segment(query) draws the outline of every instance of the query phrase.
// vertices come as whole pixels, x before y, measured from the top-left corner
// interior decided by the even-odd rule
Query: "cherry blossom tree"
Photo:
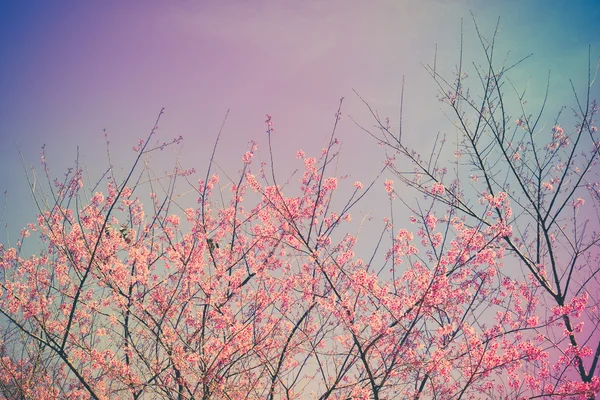
[[[599,105],[589,96],[596,72],[588,66],[588,84],[582,97],[574,88],[573,127],[561,127],[562,110],[552,119],[545,118],[549,84],[541,107],[535,111],[529,108],[525,95],[510,79],[510,71],[524,60],[511,65],[505,60],[498,62],[494,49],[497,30],[489,42],[477,31],[485,56],[483,66],[474,64],[468,74],[460,58],[454,79],[446,79],[438,75],[434,66],[426,67],[440,89],[439,101],[445,102],[457,134],[452,173],[440,161],[444,154],[445,138],[438,137],[435,149],[427,159],[405,146],[400,135],[390,130],[389,121],[381,121],[373,110],[380,129],[374,136],[389,150],[389,167],[402,183],[425,195],[425,200],[413,209],[422,244],[430,246],[428,262],[445,269],[446,275],[461,273],[492,274],[497,280],[497,291],[485,301],[495,306],[495,322],[488,321],[488,331],[480,325],[485,338],[502,334],[501,347],[509,340],[516,340],[516,349],[506,348],[505,355],[513,351],[523,357],[523,361],[507,366],[508,387],[515,389],[509,398],[574,397],[593,399],[599,391],[600,325],[598,303],[600,299],[599,196],[598,168],[600,141],[594,121]],[[457,227],[458,222],[467,243],[454,251],[461,251],[459,258],[449,258],[448,254],[454,243],[449,241],[449,227]],[[504,255],[504,267],[491,271],[473,270],[473,261],[484,258],[489,266],[500,254]],[[483,341],[484,346],[471,362],[482,364],[496,343]],[[489,240],[493,246],[483,245],[477,252],[469,248],[474,241]],[[400,160],[409,160],[412,170],[404,170]],[[478,325],[486,319],[478,317],[473,320]],[[476,82],[467,87],[468,78]],[[490,239],[479,236],[483,231]]]
[[[37,221],[24,228],[15,247],[0,245],[0,391],[5,398],[153,398],[178,399],[301,398],[523,399],[547,397],[593,399],[600,389],[597,367],[600,350],[598,310],[598,238],[590,216],[598,215],[597,141],[593,119],[598,107],[588,97],[576,99],[579,122],[572,128],[561,127],[558,117],[549,127],[542,124],[542,111],[532,116],[508,78],[509,66],[495,67],[494,44],[480,36],[486,58],[485,67],[474,67],[481,94],[466,90],[462,62],[455,80],[445,80],[431,69],[461,135],[455,160],[444,167],[445,150],[435,148],[427,158],[405,147],[402,138],[376,116],[379,130],[372,134],[388,151],[381,173],[366,184],[335,175],[342,97],[326,147],[316,158],[297,151],[301,172],[284,182],[276,172],[270,143],[277,139],[273,118],[266,116],[266,163],[254,141],[241,157],[238,177],[222,181],[213,164],[220,132],[205,175],[194,182],[194,172],[176,164],[171,173],[158,177],[149,166],[153,152],[180,142],[159,143],[156,138],[162,111],[148,137],[133,148],[137,155],[127,176],[119,179],[110,167],[99,183],[85,180],[78,162],[62,181],[52,181],[44,155],[41,161],[50,186],[44,192],[30,180],[38,213]],[[355,254],[359,236],[351,233],[352,217],[369,195],[385,196],[391,209],[369,254]],[[413,205],[389,177],[391,171],[404,187],[426,195]],[[40,254],[25,256],[23,242],[36,238],[45,244]],[[514,92],[520,111],[516,118],[508,115],[507,98]],[[397,207],[408,207],[414,216],[407,220],[394,218]],[[191,192],[196,204],[187,207],[181,195]],[[400,160],[411,161],[410,172],[404,172]]]

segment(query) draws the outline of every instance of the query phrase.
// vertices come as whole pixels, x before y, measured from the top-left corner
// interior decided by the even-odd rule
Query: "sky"
[[[300,165],[293,155],[301,148],[309,155],[317,155],[331,130],[340,97],[345,97],[338,135],[344,146],[339,168],[357,180],[368,181],[382,166],[383,153],[375,143],[348,118],[370,127],[375,123],[354,89],[383,117],[388,116],[397,127],[403,76],[405,81],[403,128],[408,145],[426,153],[438,132],[453,132],[437,98],[437,88],[423,66],[436,62],[436,71],[450,78],[457,64],[463,26],[463,58],[469,62],[481,59],[481,46],[477,38],[473,18],[484,35],[492,35],[499,17],[502,25],[496,50],[514,61],[533,53],[512,75],[515,85],[522,88],[529,82],[529,99],[534,105],[542,100],[548,75],[551,70],[550,109],[573,103],[569,78],[578,90],[586,87],[589,48],[593,64],[600,55],[600,2],[580,1],[355,0],[93,1],[0,1],[0,191],[7,194],[0,202],[0,221],[7,226],[0,231],[0,244],[16,236],[21,227],[36,217],[24,174],[31,164],[39,170],[40,149],[45,146],[51,177],[60,177],[74,161],[78,152],[91,177],[97,180],[108,165],[104,131],[109,136],[112,165],[118,170],[127,171],[135,155],[130,149],[150,131],[160,110],[164,107],[158,139],[164,142],[181,135],[185,142],[176,150],[183,166],[205,173],[214,140],[226,113],[230,109],[216,158],[219,168],[230,173],[238,170],[250,139],[266,146],[265,113],[274,119],[273,149],[278,173],[284,177]],[[175,154],[155,159],[158,171],[172,169]],[[600,92],[596,84],[592,95],[598,99]]]

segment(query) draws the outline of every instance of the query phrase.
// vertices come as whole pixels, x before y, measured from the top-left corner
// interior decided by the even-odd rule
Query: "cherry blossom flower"
[[[445,193],[445,189],[444,185],[438,182],[437,182],[433,184],[430,191],[432,195],[442,195]]]
[[[386,179],[384,183],[385,189],[387,193],[392,194],[394,189],[393,190],[393,185],[394,181],[389,179]]]

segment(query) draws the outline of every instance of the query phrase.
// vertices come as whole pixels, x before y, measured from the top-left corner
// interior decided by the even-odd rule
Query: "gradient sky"
[[[242,155],[251,139],[266,144],[264,117],[269,112],[275,121],[274,152],[281,177],[300,166],[293,157],[298,148],[316,156],[332,126],[339,98],[346,96],[343,113],[370,127],[375,121],[351,89],[358,91],[383,117],[388,116],[397,124],[402,75],[405,79],[404,137],[410,145],[426,152],[437,132],[453,132],[436,99],[436,87],[422,65],[432,63],[437,43],[437,71],[449,78],[458,60],[461,17],[464,21],[464,57],[468,62],[482,56],[470,12],[474,15],[484,35],[491,34],[499,16],[502,22],[498,51],[515,61],[530,53],[535,55],[511,75],[517,87],[530,81],[530,101],[535,104],[543,96],[548,70],[552,70],[551,108],[573,103],[569,77],[578,89],[585,88],[589,46],[593,63],[600,54],[600,4],[597,0],[581,1],[344,0],[134,1],[0,1],[0,191],[8,194],[4,217],[12,237],[34,216],[19,149],[28,165],[39,166],[40,147],[45,143],[52,176],[61,176],[74,161],[77,149],[94,179],[107,167],[103,128],[109,135],[114,166],[127,169],[135,156],[130,150],[139,138],[145,138],[162,106],[166,111],[159,129],[161,142],[182,134],[185,140],[179,154],[183,165],[204,173],[212,145],[226,111],[231,109],[217,156],[220,167],[233,173],[240,168]],[[381,167],[382,150],[348,118],[343,118],[338,137],[345,143],[340,169],[365,182]],[[170,170],[173,160],[172,156],[157,161],[156,170]],[[0,231],[0,242],[5,242],[6,230]],[[593,92],[597,99],[600,92],[597,84]]]

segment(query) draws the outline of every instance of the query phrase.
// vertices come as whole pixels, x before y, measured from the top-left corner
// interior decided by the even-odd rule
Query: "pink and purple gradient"
[[[432,64],[437,43],[436,65],[439,72],[451,77],[458,59],[461,17],[464,21],[464,59],[476,59],[482,55],[471,17],[472,12],[484,34],[491,34],[499,16],[503,23],[497,52],[504,54],[511,48],[510,60],[517,60],[533,51],[534,55],[513,76],[517,85],[524,85],[531,77],[530,102],[542,101],[548,69],[552,71],[551,95],[554,109],[573,100],[568,78],[579,88],[585,87],[589,44],[594,61],[600,52],[600,8],[597,1],[504,1],[498,2],[431,0],[426,1],[394,0],[368,2],[355,0],[257,1],[23,1],[0,4],[0,191],[9,193],[4,219],[13,238],[24,224],[35,218],[18,149],[28,165],[39,166],[39,152],[44,143],[52,175],[59,176],[75,161],[77,148],[92,177],[96,179],[108,164],[102,131],[106,129],[110,139],[114,167],[128,169],[134,154],[129,149],[148,133],[161,107],[167,109],[159,129],[161,141],[182,135],[185,140],[179,157],[184,165],[204,172],[216,133],[227,110],[231,109],[216,159],[225,171],[236,171],[250,139],[265,145],[264,114],[269,113],[275,120],[274,153],[282,177],[298,167],[293,156],[300,147],[310,155],[318,152],[333,123],[339,97],[346,96],[343,112],[367,127],[374,121],[352,89],[361,94],[382,117],[389,116],[397,124],[402,76],[406,81],[404,108],[404,140],[426,153],[437,132],[451,129],[436,99],[436,87],[421,64]],[[339,136],[344,143],[342,168],[358,180],[368,180],[380,168],[383,155],[371,139],[346,118],[342,119]],[[7,232],[2,230],[0,238],[3,243]]]

